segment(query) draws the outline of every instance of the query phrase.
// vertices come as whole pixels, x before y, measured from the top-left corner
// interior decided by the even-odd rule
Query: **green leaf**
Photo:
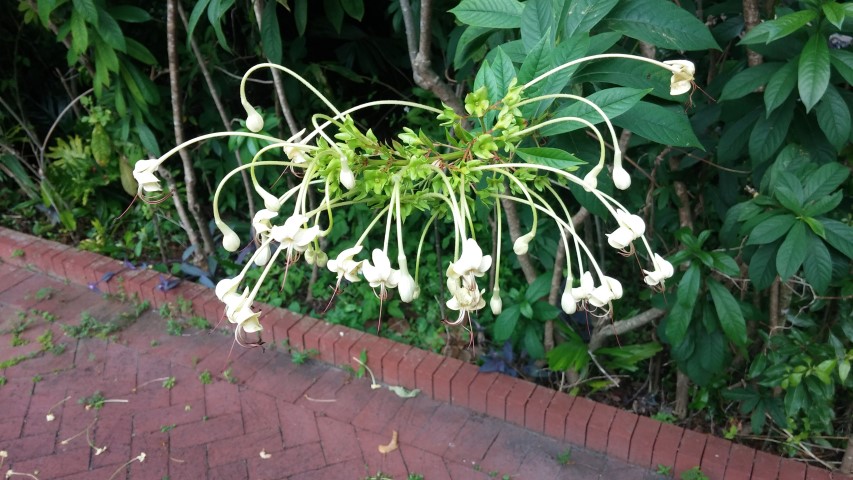
[[[853,52],[837,49],[832,49],[830,52],[830,59],[831,65],[835,67],[836,71],[841,75],[848,84],[853,84]]]
[[[529,302],[534,302],[549,294],[551,287],[551,275],[547,274],[543,274],[536,278],[536,280],[528,286],[525,292],[525,299]]]
[[[503,310],[501,314],[495,319],[494,332],[495,341],[501,343],[507,340],[512,334],[515,328],[521,313],[519,305],[511,305]]]
[[[521,17],[524,5],[516,0],[462,0],[459,5],[448,11],[454,14],[461,23],[474,26],[493,28],[518,28],[521,24]]]
[[[606,116],[612,120],[629,110],[651,91],[650,89],[638,89],[623,87],[616,87],[595,92],[586,98],[600,107]],[[572,101],[569,105],[556,111],[554,118],[578,117],[594,124],[604,123],[604,118],[588,104],[576,101]],[[585,124],[573,121],[549,125],[541,129],[543,135],[552,135],[587,128]]]
[[[851,370],[851,362],[845,359],[838,362],[838,374],[842,384],[847,381],[846,380]]]
[[[74,10],[78,11],[85,21],[93,25],[99,25],[99,20],[98,9],[93,0],[73,0],[73,6]]]
[[[726,275],[733,276],[739,276],[740,270],[736,261],[732,257],[725,253],[721,252],[709,252],[713,259],[713,268],[721,272]]]
[[[108,12],[115,20],[130,23],[143,23],[152,19],[151,15],[145,10],[138,7],[127,5],[116,5],[118,6],[109,7]]]
[[[786,137],[794,114],[795,101],[790,97],[781,107],[775,110],[768,116],[759,118],[749,136],[749,152],[753,165],[757,165],[771,158],[774,153],[779,149]]]
[[[800,383],[794,388],[787,391],[785,398],[785,405],[787,416],[795,416],[803,407],[806,404],[808,395],[804,384]]]
[[[499,46],[497,52],[489,69],[485,72],[484,83],[489,93],[489,99],[491,103],[495,103],[501,100],[506,95],[508,88],[511,83],[517,76],[516,70],[511,60]]]
[[[554,48],[550,56],[551,62],[547,70],[549,70],[585,56],[589,49],[590,40],[587,34],[578,34],[570,39],[562,42]],[[553,94],[562,92],[576,71],[581,65],[577,64],[552,74],[532,87],[528,92],[529,97]],[[555,100],[550,98],[535,103],[528,118],[539,118]]]
[[[766,108],[766,114],[768,115],[785,102],[792,92],[797,83],[797,72],[799,55],[790,60],[782,67],[774,73],[767,83],[764,93],[764,97]]]
[[[830,54],[826,39],[823,35],[815,34],[808,40],[801,53],[798,69],[798,90],[808,113],[823,96],[829,83],[830,75]]]
[[[801,218],[803,222],[807,224],[814,234],[821,238],[825,238],[825,229],[822,223],[814,218],[806,216]],[[838,198],[841,198],[840,192],[838,192]],[[805,214],[808,214],[808,210],[807,208]]]
[[[678,285],[676,303],[668,314],[665,326],[665,334],[667,339],[671,345],[679,345],[684,339],[690,325],[701,282],[701,269],[697,263],[693,263],[684,274]]]
[[[150,156],[159,157],[160,153],[159,145],[155,136],[147,124],[141,121],[135,121],[135,130],[144,148],[146,149]]]
[[[260,27],[263,51],[266,58],[273,63],[280,64],[282,60],[282,46],[280,29],[276,12],[277,1],[267,1],[264,7],[264,11]]]
[[[760,117],[764,119],[763,110],[759,107],[742,116],[730,124],[726,125],[715,150],[719,162],[723,163],[727,163],[739,158],[749,140],[749,136],[743,133],[750,130]]]
[[[708,278],[706,283],[712,298],[720,324],[727,338],[738,346],[743,347],[747,344],[746,324],[739,304],[732,294],[722,285],[712,278]]]
[[[705,150],[696,137],[685,113],[680,107],[670,109],[659,105],[641,101],[631,109],[614,120],[613,123],[623,128],[627,128],[635,134],[657,143],[679,147],[695,147]]]
[[[211,0],[199,0],[195,5],[192,11],[188,22],[187,33],[187,44],[189,45],[191,38],[200,18],[207,8]]]
[[[544,300],[540,300],[532,303],[532,309],[533,313],[532,318],[542,322],[556,319],[560,314],[561,310]]]
[[[482,27],[467,26],[460,36],[457,44],[453,64],[458,69],[464,66],[466,62],[474,58],[478,51],[482,49],[491,34],[495,32],[495,29]],[[497,48],[505,49],[505,44]]]
[[[817,17],[817,13],[813,10],[801,10],[760,24],[751,29],[740,41],[738,45],[750,45],[760,43],[764,43],[768,44],[773,41],[789,35],[799,30]]]
[[[538,333],[537,329],[532,326],[528,326],[524,331],[522,342],[523,347],[531,359],[538,360],[545,358],[545,350],[542,341],[542,336]]]
[[[520,313],[522,317],[529,319],[533,319],[533,311],[532,307],[528,302],[524,301],[519,304]]]
[[[785,239],[780,246],[778,254],[776,258],[776,269],[782,281],[786,280],[799,270],[808,252],[808,237],[805,222],[797,222],[788,233]]]
[[[824,294],[829,286],[832,274],[832,260],[828,249],[822,240],[817,236],[813,235],[809,235],[809,243],[807,255],[803,265],[803,270],[805,278],[818,294]]]
[[[805,202],[805,197],[801,183],[798,178],[789,172],[784,171],[778,173],[774,189],[774,196],[784,207],[799,214]]]
[[[747,68],[734,75],[724,86],[719,100],[731,100],[743,97],[755,91],[768,82],[768,78],[778,72],[784,64],[777,62],[770,62],[760,64],[754,67]]]
[[[837,162],[832,162],[823,165],[807,177],[803,187],[804,196],[806,202],[823,198],[835,191],[840,185],[846,181],[850,173],[849,169]]]
[[[756,226],[750,233],[747,245],[759,245],[771,243],[784,236],[797,221],[795,216],[790,214],[784,214],[771,217]]]
[[[340,3],[344,11],[352,18],[358,21],[361,21],[363,17],[365,9],[364,5],[363,0],[340,0]]]
[[[297,30],[298,36],[303,37],[306,30],[307,22],[308,4],[308,0],[295,0],[294,5],[294,19]]]
[[[126,38],[127,54],[137,60],[148,65],[154,65],[157,63],[155,58],[148,48],[131,38]]]
[[[834,1],[822,4],[822,9],[828,21],[841,31],[845,16],[845,7]]]
[[[76,10],[72,10],[70,22],[72,38],[71,49],[76,55],[81,55],[88,49],[89,45],[88,29],[86,26],[83,16]]]
[[[803,210],[803,214],[808,216],[813,217],[825,214],[835,209],[840,204],[843,199],[843,191],[838,191],[833,194],[819,198],[813,202],[807,204]],[[809,223],[815,233],[818,234],[817,228],[822,232],[823,230],[821,224],[815,220],[814,223]]]
[[[588,32],[596,25],[618,4],[618,0],[571,0],[571,2],[564,22],[563,33],[566,38],[571,38],[576,33]]]
[[[234,5],[235,0],[211,0],[207,12],[208,19],[214,30],[219,45],[225,50],[230,53],[230,49],[222,28],[222,17],[229,8]]]
[[[775,259],[776,259],[779,246],[779,241],[774,243],[760,246],[752,256],[749,266],[749,277],[757,290],[762,290],[768,288],[776,277]]]
[[[516,150],[519,156],[528,163],[543,165],[568,171],[576,171],[579,166],[587,163],[573,155],[560,149],[545,147],[530,147],[528,148],[519,148]]]
[[[823,97],[817,104],[815,109],[818,123],[829,141],[836,149],[839,153],[848,143],[851,129],[851,116],[850,111],[845,101],[833,86],[829,85]]]
[[[123,52],[126,52],[126,43],[124,35],[120,27],[113,17],[109,15],[106,11],[101,10],[98,19],[98,33],[103,40],[115,50]]]
[[[626,0],[621,2],[610,14],[604,22],[607,27],[635,39],[650,43],[656,46],[676,50],[691,50],[720,49],[706,25],[689,12],[665,0]]]
[[[53,11],[56,7],[57,0],[42,0],[37,2],[38,15],[43,27],[48,28],[50,24],[50,16]]]
[[[826,242],[850,259],[853,259],[853,228],[845,224],[835,220],[825,219],[820,219],[825,228]]]
[[[529,0],[525,3],[521,16],[520,24],[521,37],[525,50],[529,51],[543,38],[547,37],[546,43],[553,46],[556,38],[556,21],[552,1],[550,0]]]
[[[548,43],[546,38],[542,38],[528,53],[519,70],[518,80],[519,84],[524,84],[544,73],[551,68],[553,47]]]
[[[549,369],[556,371],[564,371],[571,368],[579,371],[586,367],[590,359],[586,344],[578,338],[573,337],[567,341],[558,345],[550,351],[546,353]]]

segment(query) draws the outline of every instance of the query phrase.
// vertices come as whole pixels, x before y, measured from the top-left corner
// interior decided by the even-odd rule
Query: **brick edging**
[[[367,351],[367,363],[378,379],[389,384],[419,389],[432,398],[474,410],[569,443],[590,449],[652,470],[659,464],[672,466],[675,475],[698,465],[711,480],[735,478],[773,479],[782,477],[793,480],[818,479],[853,480],[851,476],[834,473],[800,462],[772,455],[716,437],[660,422],[581,397],[573,397],[526,381],[495,373],[481,373],[476,366],[342,326],[261,304],[262,322],[277,343],[286,339],[296,349],[317,349],[319,360],[335,365],[359,366],[353,360],[363,349]],[[166,292],[157,289],[161,274],[150,270],[129,270],[120,262],[103,256],[0,227],[0,261],[26,268],[35,268],[49,275],[84,286],[95,284],[102,292],[135,294],[157,307],[181,297],[192,301],[196,312],[215,322],[223,316],[223,306],[210,289],[188,282]],[[111,273],[115,275],[107,283],[100,280]]]

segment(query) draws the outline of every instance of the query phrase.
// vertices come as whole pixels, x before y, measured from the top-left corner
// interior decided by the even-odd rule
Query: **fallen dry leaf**
[[[390,443],[386,445],[379,445],[378,450],[380,453],[385,454],[392,452],[398,448],[398,434],[395,429],[392,433],[392,438]]]

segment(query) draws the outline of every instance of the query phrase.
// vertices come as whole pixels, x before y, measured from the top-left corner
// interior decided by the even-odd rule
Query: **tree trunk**
[[[754,27],[760,23],[759,0],[743,0],[744,32],[744,34],[749,32]],[[763,63],[763,59],[762,55],[748,48],[747,49],[747,54],[748,66],[753,67]]]
[[[843,474],[853,474],[853,433],[848,438],[848,442],[840,468],[840,472]]]

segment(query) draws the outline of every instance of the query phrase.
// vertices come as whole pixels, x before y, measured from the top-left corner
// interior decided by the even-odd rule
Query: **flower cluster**
[[[263,328],[253,302],[273,263],[282,256],[287,270],[302,259],[337,274],[336,292],[344,282],[366,281],[383,302],[396,292],[404,303],[419,298],[419,273],[421,250],[427,230],[434,222],[447,222],[452,233],[453,256],[446,269],[447,307],[459,314],[447,323],[460,324],[487,305],[484,276],[492,271],[490,309],[496,316],[503,310],[500,285],[502,202],[514,202],[532,211],[532,227],[512,242],[515,255],[527,255],[536,237],[539,216],[554,220],[565,245],[567,282],[559,304],[567,314],[581,309],[610,311],[613,301],[623,297],[622,283],[604,273],[574,229],[564,195],[565,189],[578,188],[591,193],[612,215],[618,227],[606,236],[608,244],[626,256],[644,256],[651,265],[644,278],[647,285],[661,289],[673,272],[672,265],[651,249],[645,237],[645,221],[598,188],[598,176],[608,170],[617,189],[628,189],[632,178],[623,165],[615,130],[604,110],[586,98],[565,93],[534,96],[537,84],[560,71],[585,61],[611,57],[631,58],[654,64],[672,73],[671,86],[673,96],[690,90],[694,71],[692,63],[681,60],[663,62],[620,54],[606,54],[575,60],[555,68],[522,85],[513,80],[499,93],[482,85],[466,97],[464,105],[467,115],[406,101],[373,101],[341,111],[305,80],[280,65],[262,64],[247,71],[241,84],[241,100],[247,112],[246,131],[216,133],[195,138],[157,159],[138,161],[133,171],[142,200],[157,202],[161,189],[156,171],[166,159],[185,146],[211,138],[231,136],[251,137],[265,143],[252,160],[229,173],[217,187],[213,203],[215,224],[222,234],[222,246],[232,253],[245,242],[219,217],[218,198],[224,184],[239,171],[249,170],[255,191],[263,200],[264,207],[251,218],[254,251],[239,275],[219,281],[215,290],[239,341]],[[263,134],[264,119],[245,97],[245,81],[259,68],[275,68],[294,76],[320,98],[331,112],[311,117],[312,129],[283,140]],[[542,134],[542,128],[563,123],[578,123],[593,132],[600,145],[600,157],[583,178],[573,175],[579,164],[547,164],[525,154],[525,140]],[[352,116],[360,110],[381,105],[396,105],[430,111],[448,131],[440,140],[407,128],[390,144],[359,128]],[[357,204],[367,204],[375,215],[359,238],[330,259],[319,242],[331,232],[336,209]],[[582,103],[594,110],[599,119],[554,116],[529,119],[523,113],[539,103],[557,100]],[[476,227],[477,203],[494,208],[497,240],[494,255],[483,255],[484,229]],[[261,167],[291,171],[299,181],[297,186],[272,193],[273,188],[261,185],[254,172]],[[404,248],[404,225],[407,219],[421,231],[414,263]],[[614,149],[610,166],[603,132],[595,125],[603,122]],[[254,286],[247,285],[247,272],[253,265],[263,269]],[[370,245],[377,236],[368,234],[384,222],[384,240]],[[319,193],[320,203],[308,201],[310,191]]]

